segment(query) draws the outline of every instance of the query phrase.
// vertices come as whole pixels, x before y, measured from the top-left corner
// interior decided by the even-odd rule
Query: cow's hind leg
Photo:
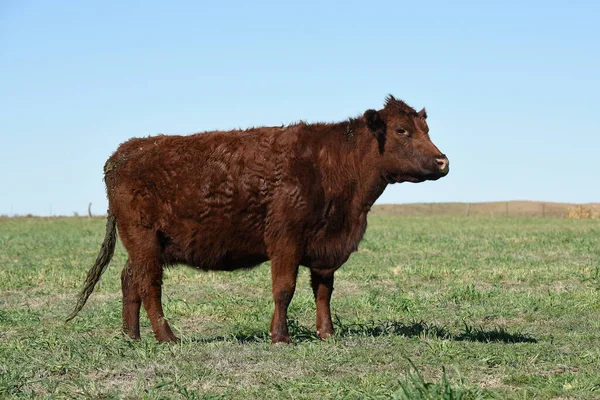
[[[129,224],[122,221],[119,230],[123,244],[129,255],[128,262],[122,276],[123,302],[123,319],[124,327],[129,335],[135,338],[139,336],[139,311],[141,302],[146,311],[156,338],[158,342],[173,342],[177,340],[164,316],[161,300],[161,290],[163,274],[163,264],[161,260],[161,246],[155,232],[149,229],[141,229],[133,224]]]
[[[326,271],[311,269],[311,282],[316,304],[316,324],[317,334],[322,340],[334,334],[334,331],[331,317],[330,304],[331,296],[333,291],[334,275],[333,270]]]
[[[122,307],[123,329],[124,333],[136,340],[140,339],[140,325],[139,323],[141,300],[137,285],[133,279],[133,274],[130,261],[128,260],[122,271],[121,278],[123,299],[122,297]]]
[[[163,266],[156,260],[147,261],[140,265],[134,273],[134,277],[144,308],[145,308],[157,341],[162,342],[174,342],[178,340],[172,331],[164,316],[161,299],[162,288]]]

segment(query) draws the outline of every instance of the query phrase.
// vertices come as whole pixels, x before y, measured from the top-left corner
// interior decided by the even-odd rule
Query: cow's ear
[[[425,108],[422,108],[418,113],[419,116],[424,119],[427,119],[427,113]]]
[[[366,122],[367,127],[372,133],[377,135],[385,133],[385,123],[382,118],[380,114],[376,110],[370,109],[364,113],[364,118]]]
[[[381,116],[380,113],[373,109],[369,109],[364,113],[364,117],[366,124],[368,128],[377,140],[380,154],[383,154],[385,149],[386,135],[386,127],[385,122]]]

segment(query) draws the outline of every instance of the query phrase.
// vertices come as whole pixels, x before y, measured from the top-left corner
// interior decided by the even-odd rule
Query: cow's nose
[[[445,156],[441,157],[439,157],[435,159],[436,164],[441,172],[446,173],[448,172],[449,168],[449,161],[447,157]]]

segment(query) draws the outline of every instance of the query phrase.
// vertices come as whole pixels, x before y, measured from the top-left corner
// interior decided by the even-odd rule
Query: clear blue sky
[[[573,202],[600,202],[600,1],[418,1],[293,1],[189,1],[89,2],[0,0],[0,214],[60,214],[85,213],[89,201],[95,214],[107,210],[101,170],[106,159],[127,138],[160,133],[191,133],[205,130],[291,123],[301,119],[309,121],[338,121],[381,106],[388,92],[419,108],[426,105],[432,140],[450,157],[451,173],[441,181],[389,186],[379,203],[471,201],[498,201],[516,199]]]

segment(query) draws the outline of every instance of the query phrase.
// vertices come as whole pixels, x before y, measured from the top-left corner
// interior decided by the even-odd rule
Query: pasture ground
[[[264,265],[252,270],[229,273],[206,273],[179,266],[166,272],[164,295],[166,314],[182,341],[175,345],[157,345],[144,314],[140,343],[125,339],[121,334],[120,271],[126,256],[120,244],[99,286],[78,318],[65,325],[64,321],[103,240],[105,220],[97,218],[0,218],[0,398],[206,398],[241,399],[392,398],[503,399],[600,398],[600,220],[428,216],[412,217],[374,215],[370,220],[368,230],[358,252],[338,271],[332,305],[338,336],[321,343],[314,335],[314,307],[307,270],[301,269],[296,294],[290,308],[291,332],[296,345],[270,345],[267,332],[272,310],[269,268]]]

